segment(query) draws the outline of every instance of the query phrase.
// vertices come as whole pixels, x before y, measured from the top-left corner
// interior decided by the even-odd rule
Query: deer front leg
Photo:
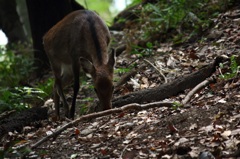
[[[54,89],[53,95],[53,99],[55,110],[55,114],[58,120],[59,118],[60,120],[60,113],[59,109],[60,105],[60,99],[59,95],[57,91],[57,87],[55,82],[54,87],[53,91]]]

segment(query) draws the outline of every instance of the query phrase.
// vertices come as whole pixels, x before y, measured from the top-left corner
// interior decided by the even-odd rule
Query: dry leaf
[[[228,139],[228,138],[231,134],[231,131],[229,130],[225,130],[227,131],[224,131],[221,135],[223,138]]]

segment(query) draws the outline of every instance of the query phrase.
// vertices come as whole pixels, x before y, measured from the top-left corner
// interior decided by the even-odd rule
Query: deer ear
[[[108,60],[108,67],[109,65],[112,69],[113,68],[115,64],[116,56],[115,49],[111,48],[111,52]]]
[[[95,68],[93,64],[87,59],[83,58],[80,58],[80,64],[85,72],[91,75],[92,77],[95,73]]]

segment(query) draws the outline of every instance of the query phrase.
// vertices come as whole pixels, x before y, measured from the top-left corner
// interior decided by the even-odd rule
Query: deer
[[[94,89],[99,100],[99,110],[107,110],[112,108],[111,100],[112,98],[114,88],[112,80],[113,80],[113,76],[115,60],[115,52],[113,48],[110,52],[109,50],[110,38],[110,33],[107,26],[100,17],[95,12],[88,10],[78,10],[72,12],[67,15],[50,29],[43,37],[43,45],[53,72],[55,79],[53,89],[53,100],[55,109],[55,113],[58,118],[60,118],[60,100],[63,104],[65,115],[68,118],[74,119],[76,100],[80,86],[80,71],[81,69],[88,74],[90,74],[92,78]],[[72,84],[73,84],[73,91],[72,104],[70,108],[63,92],[64,88]]]

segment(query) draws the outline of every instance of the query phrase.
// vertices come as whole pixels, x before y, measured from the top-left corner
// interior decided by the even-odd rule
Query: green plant
[[[88,97],[84,98],[83,100],[85,103],[81,104],[80,105],[80,115],[82,115],[86,114],[89,108],[89,104],[86,103],[88,103],[92,103],[94,100],[94,98]]]
[[[148,57],[152,55],[153,53],[153,44],[151,42],[147,42],[146,45],[146,47],[145,48],[140,46],[134,45],[132,45],[133,51],[132,49],[131,54],[133,54],[137,55],[141,58],[142,57]]]
[[[48,78],[50,79],[46,79],[48,80],[42,83],[38,83],[36,84],[36,88],[37,88],[43,92],[45,93],[41,94],[41,97],[44,99],[51,96],[53,88],[54,81],[53,78]]]
[[[234,55],[230,57],[230,61],[231,65],[230,63],[230,68],[229,72],[224,73],[226,74],[221,74],[220,77],[221,78],[226,80],[229,79],[236,77],[239,71],[240,66],[238,64],[236,59],[236,55],[235,57]],[[220,66],[220,68],[223,68],[224,67],[222,63]]]
[[[32,58],[27,54],[29,52],[23,51],[19,51],[17,47],[16,48],[12,50],[8,50],[5,48],[1,47],[0,50],[0,73],[1,71],[0,78],[0,85],[3,86],[9,87],[13,87],[17,86],[20,82],[25,81],[28,76],[34,69],[32,66],[33,62]],[[19,48],[21,47],[19,46],[18,46]]]
[[[231,0],[221,0],[214,2],[210,0],[198,0],[194,1],[188,0],[172,0],[170,1],[166,0],[162,0],[164,1],[159,1],[155,4],[149,3],[143,6],[141,10],[138,10],[140,17],[140,28],[138,33],[134,33],[136,38],[140,39],[139,38],[147,40],[152,37],[156,37],[160,40],[161,38],[170,40],[177,44],[188,40],[193,37],[195,37],[205,30],[208,29],[211,24],[211,18],[218,15],[219,11],[223,10],[224,6],[230,5]]]
[[[122,74],[126,73],[130,71],[130,68],[116,68],[114,71],[114,73]]]
[[[11,141],[6,145],[4,146],[4,150],[0,150],[0,159],[7,158],[26,158],[23,156],[25,156],[31,152],[31,149],[28,147],[24,146],[18,146],[19,143],[21,145],[21,142],[27,142],[24,140],[14,140],[16,141]]]
[[[175,110],[184,105],[182,105],[182,104],[178,102],[174,102],[172,108]]]
[[[11,49],[7,49],[4,47],[0,47],[0,86],[1,84],[0,91],[0,113],[9,110],[15,110],[20,111],[27,108],[31,107],[44,101],[45,98],[50,94],[52,87],[52,80],[48,80],[45,84],[38,84],[36,88],[21,86],[21,84],[25,84],[28,79],[28,77],[33,70],[34,72],[33,63],[33,59],[30,53],[32,53],[26,49],[26,45],[18,44],[16,45],[11,45]]]
[[[111,10],[109,9],[111,5],[111,1],[95,0],[90,0],[92,1],[86,0],[77,0],[77,2],[78,2],[82,5],[87,9],[93,10],[98,12],[103,19],[107,22],[108,22],[112,21],[113,17],[112,16]]]
[[[0,88],[0,113],[1,113],[8,110],[15,110],[20,111],[27,108],[31,107],[37,103],[44,100],[43,99],[42,97],[44,93],[45,94],[43,91],[37,88],[23,87],[15,87],[13,88]]]
[[[142,0],[131,0],[131,2],[128,6],[127,4],[127,8],[130,7],[131,7],[138,4],[142,2]]]
[[[157,3],[158,4],[152,4],[150,3],[145,6],[142,11],[142,15],[140,20],[143,25],[142,30],[143,28],[144,32],[143,38],[147,38],[150,37],[155,34],[160,34],[168,32],[169,29],[173,29],[180,25],[180,24],[186,16],[188,10],[185,6],[185,0],[174,0],[170,2],[170,3],[162,1]]]
[[[173,0],[175,1],[171,1],[171,3],[165,3],[159,2],[157,5],[149,4],[145,7],[145,11],[151,12],[149,21],[156,25],[160,24],[163,31],[167,31],[170,28],[176,27],[179,22],[181,22],[186,15],[187,13],[187,9],[189,9],[185,7],[186,5],[186,1],[178,0]],[[156,29],[158,29],[157,27]]]

